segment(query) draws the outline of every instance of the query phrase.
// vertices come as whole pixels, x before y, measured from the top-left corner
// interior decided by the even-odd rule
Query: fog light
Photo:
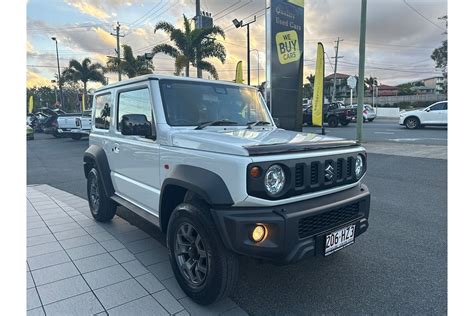
[[[252,237],[253,241],[258,242],[260,242],[264,240],[266,236],[266,228],[262,225],[256,225],[254,229],[253,228]]]

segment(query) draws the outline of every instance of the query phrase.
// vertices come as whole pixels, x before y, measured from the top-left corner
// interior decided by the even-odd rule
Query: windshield
[[[271,122],[264,102],[258,90],[239,86],[218,84],[203,82],[197,82],[178,80],[160,80],[160,86],[166,119],[169,125],[174,126],[195,126],[207,122],[222,120],[226,120],[234,123],[229,125],[237,125],[244,126],[250,123],[261,121],[267,122]]]

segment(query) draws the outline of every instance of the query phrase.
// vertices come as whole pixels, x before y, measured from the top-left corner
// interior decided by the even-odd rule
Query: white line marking
[[[374,134],[383,134],[392,135],[396,133],[391,132],[374,132]]]

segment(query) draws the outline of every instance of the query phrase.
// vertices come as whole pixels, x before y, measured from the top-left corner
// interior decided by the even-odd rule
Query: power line
[[[134,21],[130,23],[129,22],[129,27],[130,27],[135,24],[139,21],[146,17],[148,15],[156,8],[162,3],[162,0],[156,4],[142,16]]]
[[[231,13],[232,13],[248,5],[254,1],[250,0],[249,1],[236,8],[221,16],[214,20],[215,21],[217,21],[230,14]]]
[[[411,9],[428,22],[433,25],[439,29],[446,31],[446,30],[441,27],[437,24],[432,21],[425,16],[415,8],[408,3],[407,0],[403,0],[404,3]]]
[[[239,0],[235,2],[222,10],[217,12],[217,13],[214,14],[214,17],[218,17],[218,15],[222,13],[236,5],[240,3],[241,3],[242,0]]]

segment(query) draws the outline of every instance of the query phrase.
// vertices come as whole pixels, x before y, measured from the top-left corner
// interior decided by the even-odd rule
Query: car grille
[[[356,219],[359,215],[359,207],[358,203],[352,203],[354,204],[347,205],[340,208],[329,211],[323,213],[310,216],[303,218],[299,220],[298,229],[298,233],[300,238],[312,236],[350,221]]]

